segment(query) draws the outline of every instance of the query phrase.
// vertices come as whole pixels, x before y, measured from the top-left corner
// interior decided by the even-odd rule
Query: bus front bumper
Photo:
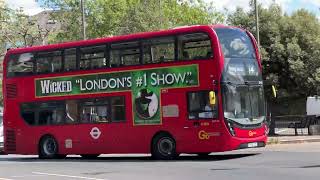
[[[263,147],[267,146],[266,145],[266,143],[264,142],[249,142],[247,143],[241,143],[238,147],[237,149],[254,148]]]

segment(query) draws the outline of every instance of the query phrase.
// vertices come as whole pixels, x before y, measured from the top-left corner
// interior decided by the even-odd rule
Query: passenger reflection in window
[[[53,111],[52,109],[51,119],[51,123],[49,124],[62,124],[63,122],[64,111],[61,109],[55,109]]]
[[[89,107],[84,107],[82,111],[81,118],[81,122],[84,123],[89,123],[91,118],[91,108]]]
[[[80,100],[76,100],[56,101],[41,103],[33,102],[35,103],[23,103],[21,106],[22,111],[21,115],[26,122],[31,125],[49,125],[66,124],[89,123],[121,122],[126,120],[125,109],[125,100],[124,96],[118,96],[116,97],[100,98],[96,98]]]
[[[199,112],[199,117],[202,116],[204,118],[213,118],[213,114],[214,106],[209,103],[209,98],[205,98],[208,100],[206,100],[206,104],[204,108],[204,112],[200,113]]]
[[[78,101],[74,100],[70,100],[66,101],[66,117],[67,115],[66,119],[67,123],[76,123],[78,118]]]
[[[107,106],[97,106],[97,114],[99,118],[99,121],[102,122],[109,122],[108,115],[108,110]]]

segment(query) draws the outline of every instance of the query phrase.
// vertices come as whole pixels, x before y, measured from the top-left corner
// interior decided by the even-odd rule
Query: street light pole
[[[259,20],[258,7],[257,0],[254,0],[255,8],[255,14],[256,28],[256,36],[257,40],[258,48],[260,48],[260,44],[259,29]]]
[[[86,30],[85,25],[86,27],[85,16],[85,10],[84,1],[86,0],[81,0],[81,6],[82,20],[82,31],[84,41],[86,38]]]

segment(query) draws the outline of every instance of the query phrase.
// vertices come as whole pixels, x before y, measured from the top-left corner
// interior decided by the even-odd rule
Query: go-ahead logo
[[[248,135],[251,137],[257,134],[255,131],[249,131]]]
[[[101,133],[101,132],[97,127],[93,127],[90,132],[91,137],[94,139],[98,139],[100,137]]]
[[[207,132],[203,130],[202,130],[198,132],[198,138],[201,140],[208,140],[211,138],[209,137],[216,136],[220,136],[220,133],[218,132]]]

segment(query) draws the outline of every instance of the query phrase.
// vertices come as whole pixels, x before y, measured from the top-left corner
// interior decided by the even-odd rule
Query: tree
[[[138,32],[147,31],[152,31],[162,29],[166,29],[175,27],[180,26],[200,24],[212,24],[224,21],[221,13],[216,12],[212,4],[208,4],[201,0],[195,1],[183,1],[169,0],[165,1],[157,0],[151,0],[149,1],[145,0],[143,1],[138,1],[133,7],[128,9],[127,14],[122,22],[126,22],[121,26],[126,28],[122,33],[122,34]]]
[[[5,33],[7,28],[7,23],[9,19],[10,15],[10,9],[8,9],[5,7],[1,7],[0,10],[0,35],[1,33],[0,40],[0,58],[1,60],[6,51],[6,42],[9,40],[10,42],[10,39],[6,39],[4,31]]]
[[[40,27],[37,21],[34,17],[30,17],[24,14],[23,13],[22,9],[18,10],[14,10],[9,8],[6,6],[0,9],[0,35],[1,33],[0,40],[0,59],[1,63],[8,48],[14,48],[31,46],[36,45],[43,44],[44,38],[45,40],[51,31],[45,27]],[[0,104],[2,104],[2,90],[0,93]]]
[[[14,10],[9,8],[4,8],[4,12],[3,10],[0,17],[1,19],[1,25],[0,29],[1,35],[0,42],[2,46],[2,52],[5,52],[5,48],[13,48],[30,46],[42,44],[43,40],[47,37],[50,31],[44,27],[39,26],[35,17],[31,17],[24,14],[22,9],[18,10]]]
[[[171,28],[184,25],[201,24],[210,24],[224,21],[223,20],[223,16],[214,9],[212,4],[208,4],[201,0],[133,0],[86,0],[85,3],[86,10],[85,12],[87,24],[86,28],[88,38],[96,38],[131,33]],[[53,34],[50,42],[60,42],[64,41],[77,40],[81,39],[81,28],[80,0],[44,0],[44,7],[54,9],[57,13],[53,13],[53,18],[57,19],[61,24],[60,32]]]
[[[290,15],[283,13],[281,7],[275,3],[266,8],[262,8],[259,4],[260,24],[260,36],[264,78],[272,81],[278,85],[279,93],[279,97],[304,97],[320,93],[320,40],[320,23],[315,15],[303,9],[297,11]],[[246,28],[252,32],[255,32],[254,8],[252,6],[251,9],[248,13],[239,8],[228,19],[228,23]]]

